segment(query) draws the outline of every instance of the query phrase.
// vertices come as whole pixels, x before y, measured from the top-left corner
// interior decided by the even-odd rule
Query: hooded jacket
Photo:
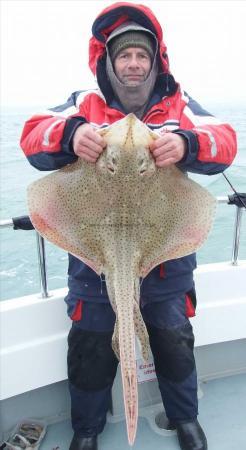
[[[186,154],[177,165],[181,170],[206,174],[214,174],[224,171],[232,162],[236,153],[236,134],[229,124],[223,123],[206,111],[183,90],[170,72],[166,46],[164,42],[162,29],[157,19],[149,8],[145,6],[126,2],[119,2],[108,7],[99,14],[92,26],[92,36],[89,43],[89,66],[97,79],[98,89],[74,92],[63,105],[50,109],[42,115],[35,115],[26,122],[21,137],[21,146],[30,163],[39,170],[51,170],[58,169],[77,160],[72,147],[73,134],[80,125],[87,122],[98,128],[106,127],[125,116],[125,111],[114,95],[106,74],[106,49],[105,44],[111,32],[124,22],[133,21],[155,33],[158,43],[159,72],[152,95],[145,110],[142,120],[147,126],[158,132],[166,130],[182,135],[187,144]],[[167,262],[164,268],[156,267],[141,283],[141,297],[143,304],[146,302],[184,295],[193,288],[193,271],[196,266],[195,254]],[[82,301],[90,299],[95,301],[104,302],[108,300],[103,276],[99,277],[87,266],[69,254],[69,293],[67,298],[69,315],[76,321],[80,318]]]

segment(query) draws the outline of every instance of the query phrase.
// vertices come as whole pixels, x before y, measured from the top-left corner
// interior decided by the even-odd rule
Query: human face
[[[149,53],[144,49],[139,47],[135,48],[134,47],[130,47],[126,49],[119,52],[115,59],[114,63],[114,67],[115,73],[118,79],[124,84],[128,86],[136,86],[140,84],[145,81],[148,76],[150,72],[151,66],[151,59]]]

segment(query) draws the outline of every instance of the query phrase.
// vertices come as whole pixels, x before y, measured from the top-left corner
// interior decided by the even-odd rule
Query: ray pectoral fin
[[[140,265],[140,276],[144,277],[156,266],[162,262],[183,257],[197,251],[205,241],[211,229],[216,209],[216,199],[205,189],[190,179],[175,167],[170,167],[168,170],[160,169],[157,174],[154,183],[158,184],[159,194],[156,198],[152,195],[148,212],[148,216],[144,219],[147,224],[149,219],[155,216],[155,222],[153,228],[150,233],[150,237],[146,234],[145,241],[151,241],[151,245],[143,247],[144,249]]]
[[[167,261],[180,258],[191,254],[197,251],[205,240],[203,231],[200,235],[200,232],[196,237],[195,233],[192,239],[187,236],[183,235],[177,237],[176,241],[171,245],[165,242],[163,243],[163,247],[160,252],[160,247],[154,249],[157,251],[153,251],[152,254],[143,259],[141,263],[142,268],[141,271],[141,277],[145,278],[151,270],[160,264]]]
[[[40,233],[40,234],[44,235],[48,234],[52,232],[52,230],[50,226],[45,219],[40,213],[36,212],[33,212],[29,215],[31,215],[31,221],[35,229],[39,231]],[[55,231],[54,234],[55,236]],[[58,236],[58,233],[57,234]]]
[[[51,242],[60,247],[64,249],[66,249],[71,246],[64,236],[62,236],[60,232],[56,229],[56,227],[51,225],[49,220],[48,220],[40,214],[37,212],[31,212],[30,215],[31,221],[35,229],[44,237]]]
[[[61,227],[56,227],[53,222],[47,219],[37,212],[33,211],[30,215],[31,221],[34,227],[40,234],[43,237],[53,244],[68,252],[86,264],[94,270],[98,274],[102,273],[102,268],[99,263],[99,259],[90,259],[86,256],[89,252],[86,248],[83,250],[81,245],[76,245],[74,239],[70,239],[71,233],[67,234],[66,232],[62,232]]]

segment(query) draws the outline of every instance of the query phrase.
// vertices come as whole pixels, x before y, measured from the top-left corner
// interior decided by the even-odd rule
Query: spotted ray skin
[[[137,428],[138,406],[138,398],[135,353],[135,334],[139,340],[143,356],[147,360],[149,347],[148,334],[139,309],[139,277],[143,278],[159,263],[190,254],[198,249],[205,240],[211,227],[216,201],[206,190],[191,180],[173,165],[167,168],[157,168],[149,149],[149,144],[158,137],[131,113],[127,117],[100,131],[108,146],[95,164],[86,162],[82,159],[35,182],[28,189],[28,202],[32,223],[41,235],[86,263],[98,274],[104,273],[110,301],[116,315],[116,321],[112,344],[113,348],[121,363],[123,390],[129,445],[134,443]]]

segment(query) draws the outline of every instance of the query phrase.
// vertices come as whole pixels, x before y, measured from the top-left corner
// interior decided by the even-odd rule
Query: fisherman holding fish
[[[21,139],[21,146],[31,164],[40,170],[52,170],[61,168],[76,161],[80,158],[94,165],[105,149],[105,140],[96,130],[110,125],[132,113],[160,136],[149,147],[157,167],[164,169],[174,164],[182,171],[203,174],[214,174],[224,171],[232,162],[236,153],[236,140],[235,133],[229,124],[221,123],[184,92],[174,78],[170,71],[166,45],[163,40],[162,28],[150,8],[132,3],[121,2],[112,4],[101,12],[93,23],[89,49],[90,54],[89,65],[98,82],[98,90],[74,92],[65,104],[49,110],[46,115],[32,117],[25,125]],[[176,428],[180,449],[185,450],[207,450],[207,442],[204,432],[198,421],[197,376],[193,351],[194,337],[189,318],[195,315],[196,299],[193,272],[196,267],[195,253],[157,265],[142,281],[140,292],[140,309],[147,328],[161,395],[170,428]],[[99,276],[88,266],[69,253],[68,287],[69,291],[66,299],[69,315],[73,322],[68,339],[68,374],[74,435],[69,450],[98,450],[97,435],[103,431],[111,398],[111,390],[117,370],[118,360],[111,346],[115,320],[115,315],[108,298],[104,278]]]

